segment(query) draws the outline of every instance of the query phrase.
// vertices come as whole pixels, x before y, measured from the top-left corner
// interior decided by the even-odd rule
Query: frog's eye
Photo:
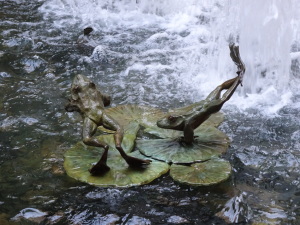
[[[95,83],[91,82],[89,84],[90,89],[91,88],[96,88],[96,87]]]
[[[178,117],[176,116],[170,115],[169,117],[168,115],[168,120],[171,122],[175,122],[176,121]]]

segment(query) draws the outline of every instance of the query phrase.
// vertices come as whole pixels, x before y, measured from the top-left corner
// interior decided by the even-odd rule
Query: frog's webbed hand
[[[110,105],[111,103],[111,96],[110,96],[106,94],[102,94],[102,98],[104,106],[106,107]]]
[[[82,135],[84,144],[88,145],[89,146],[100,147],[104,148],[104,152],[100,159],[89,171],[92,175],[100,175],[106,173],[110,168],[106,165],[107,160],[107,156],[109,147],[106,143],[100,141],[94,137],[93,136],[96,132],[98,126],[88,117],[84,119]]]
[[[242,60],[241,59],[239,51],[239,46],[238,46],[234,44],[230,44],[229,46],[230,50],[230,55],[232,59],[238,68],[237,74],[240,76],[240,82],[242,85],[243,74],[244,76],[245,70],[245,66]]]
[[[108,129],[116,131],[114,135],[114,137],[116,148],[127,163],[129,166],[134,167],[142,167],[151,163],[151,160],[144,160],[127,155],[125,151],[123,149],[121,145],[123,138],[124,132],[122,126],[117,123],[114,119],[109,116],[105,114],[103,114],[103,126]]]
[[[76,111],[78,112],[80,111],[78,106],[74,100],[71,100],[69,97],[68,102],[65,106],[65,110],[68,112],[72,112]]]

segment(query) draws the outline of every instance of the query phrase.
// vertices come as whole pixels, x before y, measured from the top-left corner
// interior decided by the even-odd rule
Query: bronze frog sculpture
[[[245,71],[245,67],[240,57],[239,50],[239,46],[232,44],[229,46],[230,50],[230,55],[232,59],[238,68],[237,72],[238,76],[232,79],[226,81],[217,87],[210,93],[206,99],[199,102],[198,106],[194,108],[188,112],[182,115],[169,115],[157,121],[157,126],[161,128],[174,130],[183,131],[184,135],[183,139],[181,141],[187,144],[192,144],[194,137],[194,130],[199,126],[213,114],[219,111],[222,107],[225,102],[229,100],[240,83],[242,86],[242,81]],[[223,90],[227,90],[222,96],[221,98],[221,93]]]
[[[82,115],[83,121],[83,125],[82,136],[84,144],[91,146],[100,147],[104,148],[104,152],[99,161],[89,170],[92,175],[98,175],[102,174],[106,172],[110,169],[107,165],[107,158],[109,146],[105,143],[98,140],[97,138],[93,137],[97,130],[97,126],[102,126],[108,129],[115,131],[114,136],[115,145],[117,149],[130,167],[142,167],[146,165],[150,164],[151,160],[144,160],[133,157],[126,154],[121,145],[123,137],[124,132],[122,126],[117,123],[114,119],[105,113],[105,107],[110,105],[111,98],[107,95],[101,93],[94,83],[89,80],[86,76],[78,74],[74,79],[71,88],[71,98],[65,108],[69,112],[77,111]]]

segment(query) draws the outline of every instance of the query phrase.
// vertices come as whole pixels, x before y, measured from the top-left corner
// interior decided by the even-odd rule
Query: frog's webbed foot
[[[121,155],[130,167],[137,168],[142,168],[148,165],[153,161],[149,160],[145,160],[133,157],[126,154],[121,146],[116,146],[117,150],[119,151]]]
[[[153,161],[149,160],[145,160],[137,158],[130,156],[126,155],[128,156],[124,157],[125,160],[130,167],[137,168],[142,168],[148,165]]]
[[[107,162],[108,150],[109,148],[106,144],[104,147],[104,152],[101,158],[89,171],[93,176],[99,176],[103,175],[110,170],[110,166],[109,168],[106,163]]]
[[[110,166],[109,168],[106,164],[107,163],[99,162],[98,163],[94,165],[90,170],[89,168],[89,172],[92,174],[90,175],[97,176],[103,175],[110,170]]]

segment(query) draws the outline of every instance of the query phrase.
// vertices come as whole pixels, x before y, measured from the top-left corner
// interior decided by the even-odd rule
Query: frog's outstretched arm
[[[205,102],[211,102],[211,101],[220,99],[221,92],[224,90],[226,90],[230,88],[236,79],[237,78],[233,78],[231,79],[226,81],[220,85],[219,85],[209,94],[205,100]]]
[[[222,104],[223,104],[230,99],[233,94],[238,86],[241,82],[242,78],[241,76],[238,76],[235,78],[228,81],[231,81],[231,85],[229,89],[223,94],[221,100]]]
[[[108,129],[116,131],[114,135],[114,139],[117,150],[119,151],[121,155],[125,160],[129,166],[136,167],[142,167],[142,166],[150,164],[151,160],[144,160],[129,156],[126,154],[121,145],[123,138],[124,132],[122,127],[113,119],[109,116],[105,114],[103,114],[103,127],[107,128]]]
[[[214,90],[210,93],[206,99],[206,101],[210,101],[219,99],[221,94],[222,89],[223,90],[228,90],[223,95],[221,99],[224,105],[224,101],[228,101],[236,89],[238,85],[238,84],[242,84],[243,74],[244,76],[245,70],[245,66],[242,60],[241,59],[239,51],[239,46],[238,46],[234,44],[230,44],[229,46],[230,50],[230,55],[232,59],[238,68],[237,75],[238,73],[238,77],[229,80],[220,85]]]
[[[94,137],[93,136],[96,132],[98,127],[96,123],[89,118],[87,116],[84,120],[83,125],[82,136],[84,144],[91,146],[104,148],[104,152],[102,156],[98,162],[89,170],[92,175],[98,175],[103,174],[109,170],[110,169],[107,165],[107,157],[109,146],[105,143],[100,141]]]

